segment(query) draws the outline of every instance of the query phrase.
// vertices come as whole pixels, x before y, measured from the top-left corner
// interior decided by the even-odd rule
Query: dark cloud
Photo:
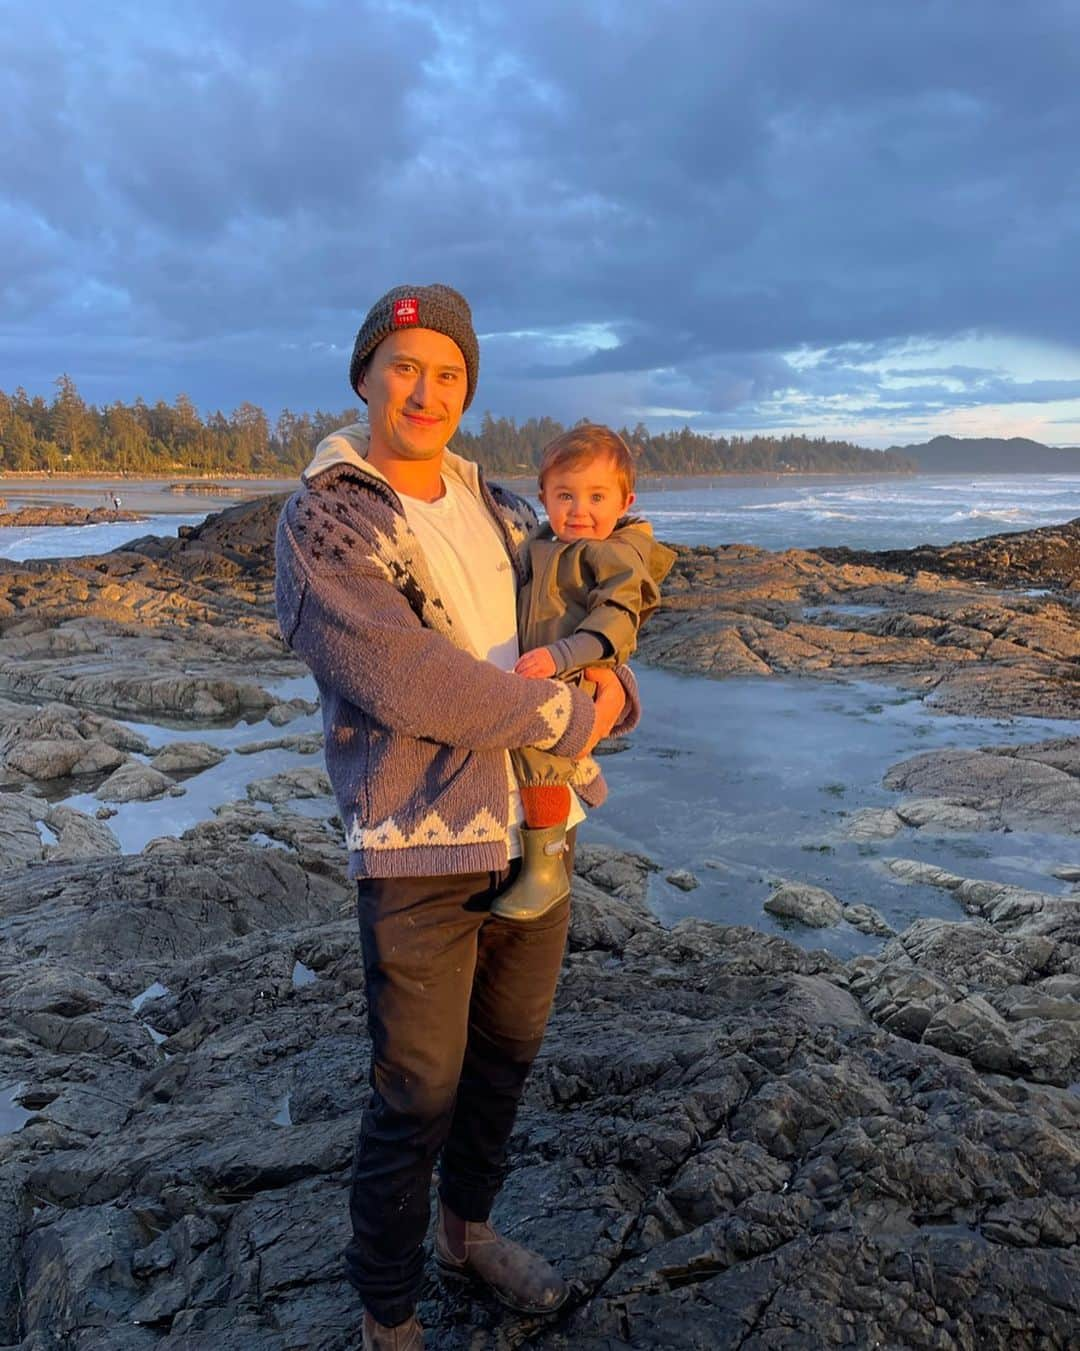
[[[7,153],[0,193],[0,386],[45,389],[66,369],[93,399],[190,393],[200,405],[334,406],[347,401],[346,355],[363,309],[390,284],[444,279],[466,291],[485,339],[478,411],[666,422],[683,414],[700,426],[831,425],[837,416],[899,423],[949,409],[1078,398],[1072,379],[1020,380],[1007,371],[932,364],[935,344],[971,333],[1078,346],[1075,157],[1080,91],[1075,72],[1080,16],[1058,2],[827,6],[811,0],[679,0],[618,6],[607,0],[550,0],[519,6],[426,0],[149,1],[125,16],[69,0],[6,14],[0,127]],[[928,358],[911,371],[896,363],[922,345]]]

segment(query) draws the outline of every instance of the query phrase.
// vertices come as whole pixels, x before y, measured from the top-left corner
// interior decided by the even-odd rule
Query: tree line
[[[18,388],[10,395],[0,391],[0,470],[7,472],[49,471],[74,473],[252,475],[292,477],[306,465],[316,444],[328,433],[361,417],[361,408],[296,413],[284,408],[273,423],[260,407],[244,401],[230,415],[217,410],[204,418],[186,394],[171,403],[114,402],[101,408],[85,403],[70,376],[62,375],[51,401]],[[739,472],[914,472],[918,466],[904,455],[868,450],[847,442],[801,436],[711,437],[689,429],[655,434],[641,424],[620,432],[634,450],[640,473],[697,474]],[[521,423],[484,413],[479,431],[458,430],[452,448],[496,474],[532,475],[544,447],[565,428],[551,418],[531,418]]]

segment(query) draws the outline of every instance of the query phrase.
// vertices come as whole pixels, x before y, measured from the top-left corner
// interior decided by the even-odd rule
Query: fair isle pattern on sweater
[[[322,700],[327,766],[345,828],[352,876],[440,875],[505,867],[508,812],[505,749],[527,743],[573,757],[584,747],[593,722],[591,699],[559,681],[523,681],[466,652],[434,587],[427,562],[390,485],[351,460],[323,470],[286,503],[278,528],[277,611],[283,637],[314,672]],[[523,564],[521,547],[534,520],[527,502],[455,472],[481,499],[500,528],[519,581]]]

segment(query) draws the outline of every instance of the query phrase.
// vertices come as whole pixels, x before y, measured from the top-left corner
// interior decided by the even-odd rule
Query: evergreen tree
[[[197,472],[223,476],[252,473],[291,478],[305,466],[317,444],[330,432],[361,419],[361,409],[296,413],[283,408],[272,429],[263,409],[243,401],[229,417],[219,410],[203,418],[189,396],[181,393],[172,405],[160,400],[151,407],[139,397],[130,406],[117,401],[100,410],[85,403],[69,375],[61,375],[51,404],[19,387],[10,395],[0,391],[0,467],[9,472],[103,469],[124,474]],[[709,437],[684,428],[654,435],[640,422],[632,429],[621,429],[642,473],[701,474],[732,472],[860,472],[913,471],[914,463],[898,453],[869,451],[847,442],[801,436]],[[496,475],[533,477],[544,448],[565,429],[550,417],[530,418],[521,423],[485,411],[478,431],[459,430],[453,447]]]

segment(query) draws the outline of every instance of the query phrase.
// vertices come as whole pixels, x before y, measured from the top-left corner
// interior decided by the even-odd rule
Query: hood
[[[386,482],[385,476],[366,461],[370,433],[367,423],[357,422],[332,433],[319,442],[311,461],[302,473],[302,481],[307,484],[328,469],[344,464],[362,473]],[[478,465],[446,449],[443,453],[442,471],[459,480],[476,495],[481,495]]]
[[[654,538],[652,524],[643,518],[631,517],[626,519],[619,536],[631,543],[640,555],[652,578],[657,584],[661,583],[670,571],[677,557],[674,551]]]

